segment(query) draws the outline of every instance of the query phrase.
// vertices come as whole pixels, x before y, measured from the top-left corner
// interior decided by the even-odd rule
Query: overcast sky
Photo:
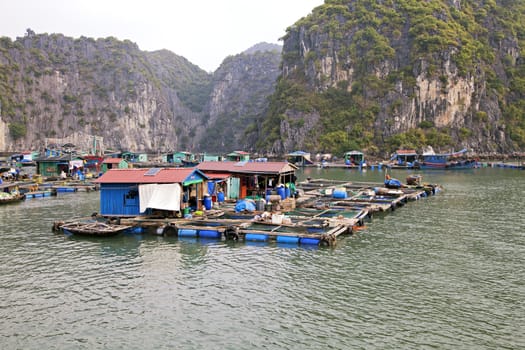
[[[13,39],[24,36],[27,27],[38,33],[57,33],[76,38],[82,36],[95,38],[115,37],[120,40],[127,39],[137,44],[141,50],[150,51],[166,49],[186,58],[208,72],[214,71],[227,56],[237,54],[260,42],[281,43],[278,39],[284,35],[286,28],[310,13],[312,9],[324,3],[325,0],[134,0],[0,0],[0,36],[6,36]]]

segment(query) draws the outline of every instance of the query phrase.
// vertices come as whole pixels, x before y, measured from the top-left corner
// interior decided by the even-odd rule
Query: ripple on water
[[[436,348],[484,349],[525,347],[525,343],[520,326],[525,323],[523,306],[525,233],[522,206],[523,181],[510,176],[491,179],[490,172],[475,173],[477,183],[458,175],[432,175],[431,182],[444,183],[446,190],[436,197],[410,203],[406,207],[384,216],[378,216],[356,235],[346,237],[334,248],[284,248],[280,246],[226,242],[214,242],[134,235],[101,239],[69,238],[51,233],[52,222],[73,211],[84,217],[97,210],[98,194],[82,194],[7,207],[1,212],[3,243],[0,247],[0,320],[0,335],[6,348],[117,348],[252,349],[400,348],[407,349]]]

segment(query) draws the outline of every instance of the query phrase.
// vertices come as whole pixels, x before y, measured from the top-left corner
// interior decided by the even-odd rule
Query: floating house
[[[229,175],[225,180],[225,190],[228,198],[233,199],[245,198],[249,196],[253,197],[258,196],[264,198],[267,192],[273,190],[279,185],[284,185],[288,183],[295,183],[296,178],[295,173],[298,167],[287,162],[202,162],[196,167],[210,177],[212,177],[218,174]]]
[[[418,155],[416,151],[411,149],[400,149],[395,152],[391,155],[390,161],[395,163],[395,165],[408,167],[412,167],[414,164],[418,159]]]
[[[121,158],[107,158],[103,160],[101,169],[103,173],[104,173],[111,169],[125,169],[129,168],[129,164],[128,163],[125,159]]]
[[[120,156],[120,158],[121,158],[125,159],[128,163],[132,163],[147,162],[148,160],[148,155],[145,153],[124,152],[122,152]]]
[[[287,161],[297,166],[306,166],[313,165],[314,163],[311,159],[311,154],[307,152],[301,151],[294,151],[294,152],[287,154],[286,157]]]
[[[36,164],[36,174],[40,175],[44,177],[59,177],[62,171],[67,174],[72,174],[72,172],[79,169],[83,169],[84,165],[84,161],[82,157],[69,154],[62,154],[64,155],[45,157],[37,158],[34,160]]]
[[[94,182],[100,183],[100,214],[106,216],[136,216],[141,214],[171,216],[179,214],[184,211],[197,210],[202,210],[204,197],[207,192],[206,185],[208,177],[198,169],[186,168],[134,168],[129,169],[110,169]]]
[[[250,155],[248,152],[240,151],[235,151],[226,155],[226,161],[235,162],[246,162],[250,160]]]
[[[85,155],[84,157],[83,155],[84,163],[84,167],[88,173],[97,174],[99,174],[101,171],[104,159],[103,157],[95,155]]]
[[[12,154],[10,158],[11,162],[16,162],[17,166],[24,166],[35,165],[34,159],[38,157],[39,156],[39,152],[33,151],[34,152],[26,151],[28,152],[24,152],[17,154]]]
[[[204,153],[195,154],[190,152],[180,151],[182,152],[169,153],[162,156],[162,162],[167,163],[173,163],[179,166],[193,167],[203,161],[221,161],[223,157],[216,155],[212,155]]]
[[[366,166],[364,155],[362,152],[353,150],[355,151],[351,151],[344,153],[343,157],[345,161],[345,165],[354,166]]]
[[[177,165],[182,166],[184,162],[193,162],[197,159],[193,153],[182,151],[178,151],[180,152],[168,153],[163,155],[162,158],[162,162],[167,163],[172,163]]]
[[[222,156],[209,154],[203,153],[200,157],[200,161],[222,161],[224,157]]]

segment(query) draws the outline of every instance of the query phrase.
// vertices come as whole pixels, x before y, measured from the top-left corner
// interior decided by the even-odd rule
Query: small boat
[[[71,234],[89,236],[103,237],[116,235],[132,227],[128,225],[108,224],[100,222],[71,222],[58,225],[58,228],[67,234]]]
[[[0,192],[0,205],[2,204],[6,204],[10,203],[19,202],[23,201],[25,199],[25,195],[20,193],[13,194],[2,192]]]
[[[25,198],[25,194],[21,193],[18,188],[19,183],[18,182],[3,184],[0,180],[0,205],[3,204],[13,203],[23,201]]]
[[[461,157],[468,151],[465,149],[457,152],[437,154],[431,153],[427,153],[422,155],[422,160],[419,164],[420,169],[445,169],[449,170],[456,169],[469,169],[478,167],[478,163],[476,160],[463,158]]]

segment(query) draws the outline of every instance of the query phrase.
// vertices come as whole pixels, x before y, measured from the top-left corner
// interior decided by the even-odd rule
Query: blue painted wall
[[[101,184],[100,193],[100,214],[109,216],[114,215],[139,215],[139,198],[138,185],[134,184]]]

